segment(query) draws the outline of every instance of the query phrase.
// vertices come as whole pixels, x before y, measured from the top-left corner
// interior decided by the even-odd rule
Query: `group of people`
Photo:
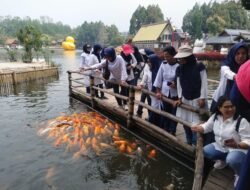
[[[187,110],[179,106],[183,103],[194,107],[200,109],[208,110],[207,95],[208,95],[207,76],[206,68],[203,63],[198,62],[189,45],[184,45],[179,48],[177,53],[174,47],[170,46],[163,49],[163,59],[158,56],[154,51],[148,48],[138,50],[130,41],[122,46],[121,51],[116,51],[114,47],[99,48],[96,52],[94,45],[92,56],[88,44],[84,44],[80,69],[96,76],[101,74],[101,69],[110,72],[108,79],[117,83],[112,85],[113,91],[124,96],[128,96],[128,90],[124,85],[128,84],[137,86],[148,90],[154,92],[157,96],[150,96],[141,92],[141,100],[143,103],[147,99],[148,104],[157,109],[163,110],[193,124],[193,127],[183,126],[185,132],[187,143],[195,146],[197,132],[214,134],[214,142],[207,144],[204,148],[204,153],[206,157],[215,161],[214,167],[219,169],[229,165],[234,171],[237,177],[240,175],[242,162],[247,158],[246,154],[250,144],[250,61],[248,55],[249,51],[247,45],[242,42],[235,44],[230,50],[226,58],[221,67],[221,76],[219,84],[213,95],[213,100],[210,107],[211,115],[207,122],[202,123],[198,114]],[[152,111],[148,111],[149,116],[148,121],[162,128],[171,134],[175,136],[177,123]],[[119,108],[127,110],[126,106],[127,102],[119,98],[116,98]],[[141,117],[142,113],[142,107],[138,105],[137,116]],[[162,97],[166,97],[172,100],[173,103],[162,101]],[[137,84],[140,75],[142,75],[142,80]],[[97,79],[95,85],[101,85]],[[89,92],[89,87],[86,88],[87,92]]]
[[[205,157],[215,161],[214,168],[221,169],[229,165],[233,170],[235,174],[235,188],[244,190],[250,187],[249,181],[250,177],[249,169],[250,165],[250,157],[249,153],[250,137],[250,69],[249,50],[247,44],[240,42],[234,45],[233,45],[221,67],[221,75],[219,84],[213,95],[213,100],[210,109],[212,114],[207,122],[193,126],[191,131],[198,132],[207,134],[213,132],[215,140],[204,147],[204,153]],[[238,179],[240,179],[238,184]]]

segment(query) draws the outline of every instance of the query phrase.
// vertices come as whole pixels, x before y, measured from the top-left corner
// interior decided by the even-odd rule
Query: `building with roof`
[[[19,43],[17,39],[13,39],[9,38],[7,40],[6,38],[5,45],[8,49],[9,48],[18,48],[16,47],[20,44]]]
[[[216,50],[220,51],[221,48],[229,48],[236,43],[242,40],[246,41],[246,43],[250,43],[250,31],[248,30],[229,29],[223,29],[225,30],[218,35],[219,36],[214,36],[207,39],[206,41],[206,45],[212,45],[214,50]]]
[[[171,21],[166,21],[159,23],[155,23],[147,25],[143,25],[136,34],[133,39],[133,43],[140,49],[145,48],[158,49],[162,49],[167,46],[170,45],[175,46],[173,47],[177,48],[181,45],[186,42],[188,35],[187,35],[180,30],[178,29],[175,30],[172,26],[170,22]]]

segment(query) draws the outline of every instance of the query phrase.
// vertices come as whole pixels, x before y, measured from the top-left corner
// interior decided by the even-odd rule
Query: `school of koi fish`
[[[136,140],[132,141],[127,140],[120,135],[120,126],[116,123],[111,122],[111,121],[95,112],[85,112],[76,114],[60,116],[49,122],[45,128],[41,128],[37,133],[42,136],[47,135],[49,139],[54,139],[54,147],[64,146],[66,149],[66,151],[75,151],[73,158],[78,158],[82,156],[86,156],[90,151],[94,152],[98,157],[104,152],[109,149],[118,150],[120,153],[130,155],[137,155],[141,156],[144,155],[150,159],[154,159],[156,156],[156,150],[149,145],[142,146],[142,143]]]

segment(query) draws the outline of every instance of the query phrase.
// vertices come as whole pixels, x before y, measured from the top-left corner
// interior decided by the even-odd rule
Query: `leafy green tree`
[[[226,0],[221,3],[215,2],[211,2],[211,0],[208,4],[204,3],[201,7],[198,3],[191,10],[186,13],[183,19],[183,24],[182,29],[187,32],[191,34],[193,39],[198,38],[203,33],[207,33],[213,35],[220,33],[223,29],[227,28],[238,29],[250,29],[250,16],[245,9],[241,5],[240,1]],[[200,24],[200,29],[199,27]]]
[[[80,47],[85,43],[89,43],[93,44],[95,43],[99,43],[107,45],[111,45],[113,46],[120,45],[123,41],[123,39],[120,34],[116,26],[114,25],[109,26],[105,26],[102,22],[91,22],[89,23],[85,21],[81,26],[76,29],[76,32],[77,46]]]
[[[196,3],[192,10],[190,11],[184,16],[183,21],[183,30],[188,32],[192,37],[192,39],[201,38],[202,34],[202,23],[203,13],[198,4]]]
[[[146,8],[140,5],[139,5],[133,14],[130,20],[130,25],[129,32],[132,36],[133,35],[139,30],[142,25],[164,21],[164,16],[161,10],[158,5],[149,5],[146,10]]]
[[[107,37],[107,42],[105,44],[113,46],[117,46],[122,44],[124,41],[124,39],[120,34],[117,27],[114,25],[109,26],[111,27],[107,26],[106,28],[108,36]]]
[[[20,42],[24,47],[25,51],[24,55],[22,57],[23,62],[31,63],[33,58],[32,50],[33,50],[37,53],[41,50],[42,46],[42,36],[41,32],[32,26],[25,26],[24,28],[19,30],[17,34],[17,37]]]
[[[147,15],[147,11],[144,6],[143,8],[141,5],[139,5],[133,14],[131,19],[130,20],[130,25],[129,32],[130,34],[134,34],[140,29],[141,25],[145,24],[146,22]]]
[[[224,19],[217,15],[212,15],[214,16],[210,16],[207,20],[206,23],[209,29],[209,32],[214,35],[218,33],[218,32],[222,32],[223,31],[226,24],[226,21],[225,23]]]

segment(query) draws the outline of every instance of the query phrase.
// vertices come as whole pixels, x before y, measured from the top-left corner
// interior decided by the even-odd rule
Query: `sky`
[[[130,20],[137,7],[140,5],[145,7],[145,8],[149,5],[154,5],[158,4],[162,11],[164,15],[164,19],[169,18],[171,19],[172,25],[180,29],[182,25],[182,20],[184,16],[188,11],[192,9],[196,2],[200,4],[207,3],[213,1],[221,2],[224,0],[0,0],[1,4],[0,9],[0,16],[18,16],[22,18],[28,16],[32,19],[38,19],[42,16],[47,16],[53,19],[53,22],[57,22],[60,21],[64,24],[70,25],[71,27],[75,27],[81,25],[84,21],[91,22],[102,21],[106,25],[115,24],[118,28],[120,32],[125,32],[129,30]]]

